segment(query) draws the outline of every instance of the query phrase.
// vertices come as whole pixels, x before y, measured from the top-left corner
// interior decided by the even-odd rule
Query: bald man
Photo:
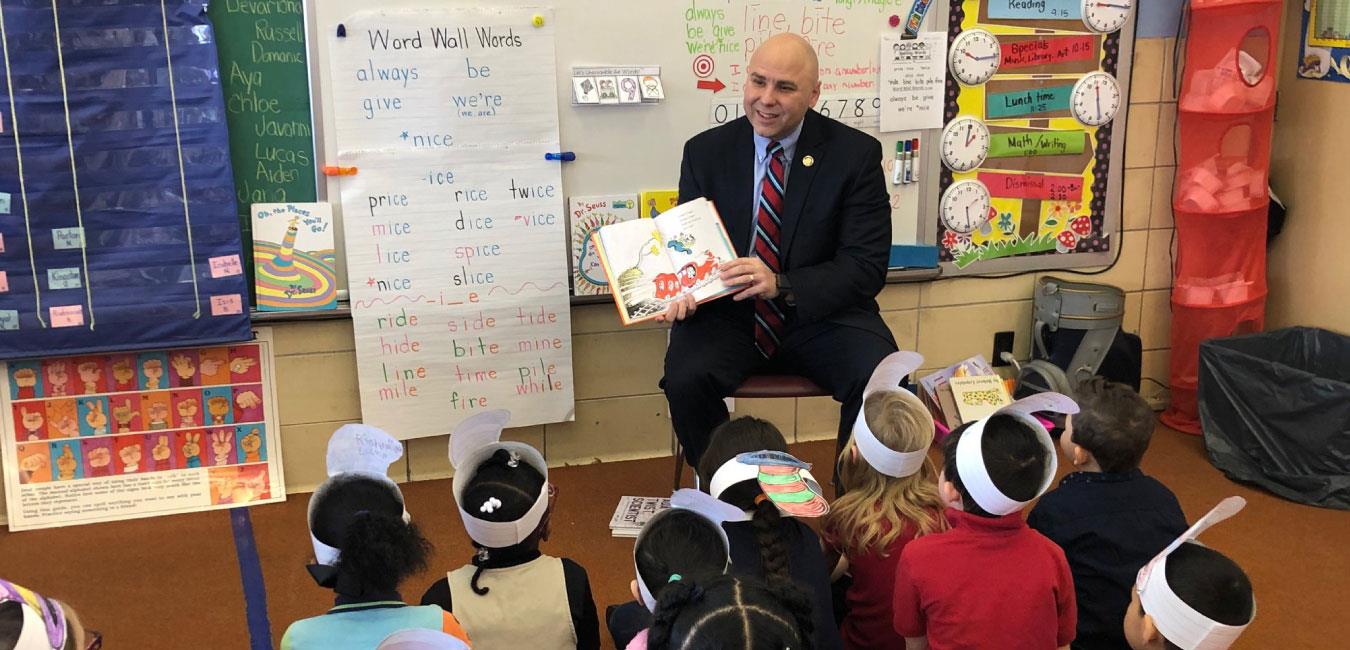
[[[674,426],[690,465],[697,466],[713,428],[729,418],[723,399],[753,373],[802,374],[829,391],[842,405],[838,436],[841,445],[849,436],[867,379],[880,360],[897,349],[894,338],[881,318],[875,298],[884,285],[891,240],[890,208],[881,165],[881,145],[875,138],[812,111],[821,91],[815,51],[799,35],[781,34],[766,40],[749,61],[744,96],[744,117],[699,134],[685,143],[679,188],[680,202],[704,196],[716,205],[740,257],[720,267],[725,282],[743,286],[733,297],[696,306],[689,296],[672,304],[660,319],[673,322],[662,385],[669,402]]]

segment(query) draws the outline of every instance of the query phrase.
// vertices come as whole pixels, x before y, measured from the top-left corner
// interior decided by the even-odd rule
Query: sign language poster
[[[9,527],[14,531],[155,516],[279,501],[285,498],[275,403],[270,329],[259,329],[256,340],[239,344],[14,361],[4,365],[0,403],[3,425],[3,471]]]

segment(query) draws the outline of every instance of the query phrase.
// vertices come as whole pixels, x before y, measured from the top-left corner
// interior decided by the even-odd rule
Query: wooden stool
[[[796,375],[750,375],[730,396],[736,398],[796,398],[826,396],[831,396],[830,392],[822,388],[807,378]],[[674,471],[673,490],[679,490],[684,467],[684,460],[682,446],[676,436],[674,451],[675,466]]]

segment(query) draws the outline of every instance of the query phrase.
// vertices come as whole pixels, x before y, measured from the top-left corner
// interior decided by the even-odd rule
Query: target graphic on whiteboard
[[[692,68],[695,75],[699,78],[707,78],[712,74],[715,68],[715,61],[709,54],[700,54],[693,59]]]

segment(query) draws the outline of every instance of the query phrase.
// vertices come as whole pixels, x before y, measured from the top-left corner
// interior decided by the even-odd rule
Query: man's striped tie
[[[762,182],[756,217],[754,243],[754,254],[762,260],[772,273],[780,273],[782,268],[779,253],[781,218],[785,192],[785,157],[781,143],[775,141],[768,144],[767,151],[769,165]],[[785,323],[784,313],[773,300],[757,299],[755,303],[755,346],[766,359],[773,356],[780,342]]]

